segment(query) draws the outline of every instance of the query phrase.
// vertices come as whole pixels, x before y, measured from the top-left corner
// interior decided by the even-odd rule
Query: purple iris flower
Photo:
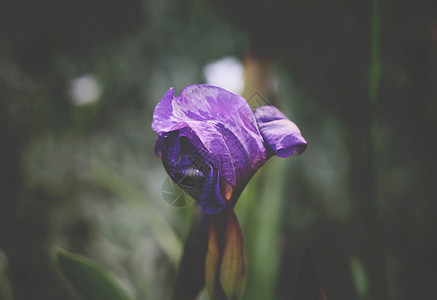
[[[172,179],[184,190],[199,202],[204,212],[208,214],[217,214],[227,207],[233,207],[243,189],[251,177],[265,162],[270,156],[275,155],[282,157],[301,154],[305,149],[307,144],[298,127],[276,108],[272,106],[260,106],[253,112],[245,99],[228,91],[218,87],[207,85],[190,85],[183,90],[178,97],[174,97],[174,88],[168,90],[156,107],[153,116],[152,128],[158,135],[155,147],[156,154],[161,157],[165,168]]]

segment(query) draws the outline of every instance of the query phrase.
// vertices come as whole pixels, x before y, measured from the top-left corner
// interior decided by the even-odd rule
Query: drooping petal
[[[194,151],[191,144],[187,145],[186,138],[180,131],[174,131],[166,135],[166,138],[159,140],[160,144],[159,148],[163,163],[166,170],[171,178],[175,182],[188,194],[199,201],[199,203],[205,213],[210,214],[216,214],[222,211],[226,206],[226,202],[221,193],[220,186],[220,175],[218,169],[214,166],[210,156],[201,147]],[[189,147],[188,151],[193,151],[190,155],[186,156],[187,146]]]
[[[291,155],[299,155],[305,151],[307,144],[296,124],[291,121],[281,112],[276,107],[270,106],[260,106],[254,112],[255,118],[262,136],[269,149],[276,155],[280,157],[287,157]]]
[[[216,214],[220,212],[226,208],[226,202],[221,193],[220,189],[218,171],[212,167],[204,185],[200,196],[199,203],[205,213],[210,214]]]

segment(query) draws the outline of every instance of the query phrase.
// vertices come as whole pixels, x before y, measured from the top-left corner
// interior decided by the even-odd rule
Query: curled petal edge
[[[271,153],[280,157],[287,157],[293,155],[299,155],[303,153],[307,147],[307,143],[296,124],[290,120],[281,112],[276,107],[270,106],[261,106],[256,109],[254,113],[260,132],[268,149]]]

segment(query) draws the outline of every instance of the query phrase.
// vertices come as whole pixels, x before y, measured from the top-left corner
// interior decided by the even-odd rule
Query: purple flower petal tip
[[[297,125],[290,120],[274,106],[261,106],[256,109],[254,113],[260,132],[265,142],[270,150],[279,157],[287,157],[293,155],[300,155],[305,151],[307,144],[306,140],[303,137]]]

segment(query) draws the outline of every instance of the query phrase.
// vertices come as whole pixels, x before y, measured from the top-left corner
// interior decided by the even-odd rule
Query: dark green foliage
[[[82,256],[67,252],[61,249],[58,249],[56,254],[57,264],[59,270],[78,292],[81,298],[89,300],[129,300],[130,298],[122,288],[117,283],[112,276],[105,271],[100,265],[93,261]]]

